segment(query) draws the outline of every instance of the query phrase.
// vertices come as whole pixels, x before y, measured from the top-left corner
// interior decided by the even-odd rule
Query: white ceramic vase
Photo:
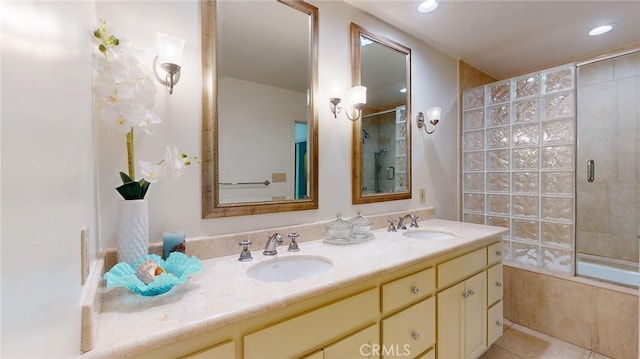
[[[132,264],[142,256],[148,254],[149,237],[148,205],[145,199],[139,200],[122,200],[119,202],[118,215],[118,262],[126,262]]]

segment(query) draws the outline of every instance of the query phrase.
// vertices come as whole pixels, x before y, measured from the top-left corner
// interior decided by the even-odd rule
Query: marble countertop
[[[156,297],[144,297],[129,292],[123,288],[103,289],[102,308],[94,349],[83,354],[81,358],[109,358],[136,355],[160,346],[214,330],[269,311],[276,309],[385,273],[461,248],[504,232],[504,228],[444,220],[432,219],[419,222],[420,229],[433,229],[451,232],[457,238],[452,240],[430,241],[405,237],[401,231],[390,233],[383,229],[373,231],[375,238],[371,241],[356,245],[340,246],[327,244],[320,240],[301,243],[299,252],[287,252],[286,245],[278,247],[279,253],[274,257],[262,256],[262,248],[252,251],[254,261],[240,262],[237,255],[215,258],[202,261],[204,271],[192,276],[186,284],[177,286],[167,293]],[[299,255],[313,255],[327,257],[334,264],[327,273],[317,277],[286,282],[263,282],[250,278],[246,273],[251,266],[274,258]]]

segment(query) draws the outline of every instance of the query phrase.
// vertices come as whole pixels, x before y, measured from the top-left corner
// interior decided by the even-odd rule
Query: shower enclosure
[[[638,240],[640,216],[640,146],[640,54],[636,52],[607,60],[576,65],[570,64],[512,78],[465,91],[463,95],[462,140],[463,221],[509,227],[509,232],[504,236],[505,260],[554,272],[583,275],[633,286],[638,286]],[[616,278],[600,273],[616,271]]]
[[[366,115],[362,118],[362,165],[363,193],[391,193],[397,190],[406,190],[406,147],[401,146],[406,140],[406,118],[404,105],[397,108]]]
[[[576,230],[577,274],[608,280],[638,287],[638,248],[640,229],[640,85],[640,51],[602,60],[577,65],[577,126],[578,144],[576,174]]]

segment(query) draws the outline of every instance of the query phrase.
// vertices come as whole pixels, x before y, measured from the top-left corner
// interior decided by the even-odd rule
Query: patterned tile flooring
[[[505,330],[502,337],[479,359],[610,359],[610,358],[549,336],[519,325],[511,323],[505,319]]]

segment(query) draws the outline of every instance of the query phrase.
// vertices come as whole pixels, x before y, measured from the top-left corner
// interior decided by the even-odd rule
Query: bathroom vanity
[[[390,233],[383,229],[374,231],[375,239],[365,243],[349,246],[328,245],[320,240],[301,244],[299,253],[286,252],[286,245],[280,246],[276,258],[263,256],[261,250],[254,249],[252,262],[239,262],[236,255],[203,261],[204,272],[193,276],[187,284],[175,288],[165,295],[147,298],[135,295],[119,288],[105,292],[95,348],[84,354],[83,358],[136,357],[213,358],[369,358],[386,357],[421,358],[474,358],[480,356],[502,333],[502,252],[500,238],[506,229],[444,220],[427,220],[419,223],[421,228],[409,230],[426,234],[408,237],[405,231]],[[264,266],[295,256],[315,257],[330,261],[332,268],[314,277],[284,282],[254,279],[246,274],[251,267]]]

